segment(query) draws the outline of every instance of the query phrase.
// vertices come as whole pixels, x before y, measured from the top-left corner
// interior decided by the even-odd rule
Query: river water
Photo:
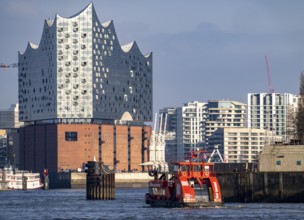
[[[92,201],[86,200],[86,194],[84,189],[61,189],[59,190],[50,190],[46,191],[42,190],[32,191],[0,191],[0,219],[131,219],[153,219],[157,220],[164,219],[185,219],[189,220],[194,219],[270,219],[274,220],[283,219],[304,219],[304,204],[276,203],[226,203],[224,207],[218,208],[152,208],[145,204],[144,199],[144,195],[147,189],[116,189],[116,199],[105,201]]]

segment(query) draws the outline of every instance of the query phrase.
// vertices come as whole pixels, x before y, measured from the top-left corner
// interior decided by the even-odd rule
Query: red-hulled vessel
[[[223,205],[220,187],[216,176],[212,169],[215,163],[208,162],[204,162],[204,151],[198,149],[196,152],[192,152],[189,161],[181,162],[174,162],[175,168],[174,173],[170,174],[162,173],[164,174],[159,175],[156,170],[151,170],[148,175],[154,176],[154,180],[149,182],[149,193],[145,195],[146,204],[149,204],[153,207],[208,207],[221,206]]]

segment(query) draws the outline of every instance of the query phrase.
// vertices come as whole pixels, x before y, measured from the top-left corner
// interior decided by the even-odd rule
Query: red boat
[[[223,205],[220,187],[216,176],[212,169],[215,163],[209,162],[204,162],[204,151],[198,150],[199,151],[192,152],[188,161],[182,162],[174,162],[175,168],[174,173],[170,174],[163,173],[160,176],[156,170],[150,170],[148,175],[154,176],[154,180],[149,182],[149,192],[145,196],[146,204],[149,204],[153,207],[210,207],[221,206]]]

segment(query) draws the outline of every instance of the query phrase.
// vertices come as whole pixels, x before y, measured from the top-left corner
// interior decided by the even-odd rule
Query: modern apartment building
[[[136,121],[152,121],[152,53],[142,55],[135,41],[126,45],[120,46],[112,20],[101,24],[96,13],[92,2],[82,11],[71,17],[63,17],[57,14],[54,20],[45,20],[43,32],[39,45],[29,43],[24,53],[19,53],[19,110],[20,121],[31,121],[55,119],[60,120],[77,119],[77,121],[91,122],[98,119],[120,120],[126,118]]]
[[[244,128],[246,123],[246,104],[240,102],[225,100],[209,100],[206,106],[207,108],[207,113],[206,118],[202,125],[203,129],[203,137],[204,137],[203,141],[207,146],[210,145],[209,140],[209,136],[211,136],[216,130],[220,128],[235,127]]]
[[[4,129],[5,130],[0,130],[0,138],[4,136],[5,138],[0,141],[0,167],[3,167],[7,165],[16,165],[19,158],[19,154],[18,149],[19,143],[18,130],[24,123],[19,121],[19,117],[18,104],[14,104],[8,109],[4,110],[0,110],[0,129]]]
[[[159,116],[162,117],[162,121],[164,122],[167,119],[166,123],[163,123],[163,125],[166,125],[166,131],[171,132],[176,132],[177,122],[176,108],[174,107],[167,107],[160,110],[159,111]],[[163,127],[162,129],[164,129]]]
[[[203,140],[202,131],[203,133],[202,123],[204,122],[206,115],[206,103],[195,101],[189,102],[180,107],[176,108],[176,117],[177,121],[176,126],[176,132],[177,154],[177,160],[185,160],[185,155],[189,154],[191,150],[195,147],[199,147]]]
[[[265,139],[268,134],[266,130],[262,129],[240,128],[231,128],[225,127],[227,128],[221,128],[216,130],[209,138],[209,144],[213,146],[217,146],[222,156],[226,162],[258,162],[258,156],[261,151],[265,145]]]
[[[19,117],[18,104],[13,104],[15,105],[11,105],[11,106],[9,109],[5,110],[0,110],[0,129],[13,129],[18,128],[24,124],[21,122],[19,122]]]
[[[248,96],[248,112],[247,110],[248,126],[250,128],[259,128],[274,131],[276,135],[281,136],[281,140],[288,142],[288,138],[289,140],[292,135],[293,125],[292,119],[295,115],[298,104],[299,96],[287,93],[249,93]]]

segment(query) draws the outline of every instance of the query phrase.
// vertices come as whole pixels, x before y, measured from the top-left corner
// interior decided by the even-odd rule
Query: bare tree
[[[297,107],[298,106],[288,105],[286,110],[287,112],[286,117],[287,115],[286,122],[286,128],[285,143],[289,143],[292,140],[297,139]]]
[[[296,130],[298,139],[303,142],[304,140],[304,72],[302,72],[300,78],[300,92],[299,97],[298,108],[296,120]]]

